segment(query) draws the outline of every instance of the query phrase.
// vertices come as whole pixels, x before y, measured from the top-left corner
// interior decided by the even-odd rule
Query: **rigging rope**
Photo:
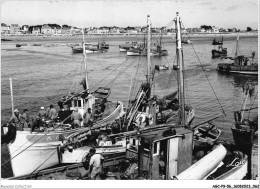
[[[122,66],[121,70],[119,72],[115,77],[114,79],[110,81],[110,88],[112,88],[112,87],[119,76],[125,72],[127,71],[125,70],[127,70],[134,64],[132,63],[136,60],[131,61],[133,62],[128,63],[128,66],[126,63],[125,67]]]
[[[107,75],[101,80],[97,83],[93,85],[95,86],[90,89],[91,90],[92,90],[96,88],[98,87],[96,86],[98,86],[109,76],[116,70],[121,66],[125,64],[128,60],[127,58],[126,60],[119,65]]]
[[[226,116],[226,114],[217,96],[215,91],[214,90],[212,85],[209,79],[203,66],[201,63],[201,62],[197,53],[195,50],[195,49],[192,43],[191,42],[191,46],[194,51],[195,54],[197,58],[204,73],[207,80],[208,81],[211,88],[220,106],[224,115]],[[188,34],[185,35],[187,35],[189,40],[191,39]],[[183,22],[182,24],[185,29]]]

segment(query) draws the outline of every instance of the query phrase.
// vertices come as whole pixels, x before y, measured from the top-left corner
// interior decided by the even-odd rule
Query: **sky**
[[[148,13],[152,23],[152,27],[163,27],[170,23],[176,16],[178,11],[185,27],[185,28],[196,27],[203,25],[207,25],[225,28],[237,28],[245,31],[247,26],[253,29],[258,29],[258,21],[259,13],[258,0],[173,0],[169,1],[165,0],[110,0],[106,0],[64,1],[12,1],[2,2],[1,7],[1,23],[9,24],[30,25],[34,25],[51,23],[55,23],[61,25],[65,24],[78,27],[89,27],[112,26],[124,27],[131,26],[145,26]]]

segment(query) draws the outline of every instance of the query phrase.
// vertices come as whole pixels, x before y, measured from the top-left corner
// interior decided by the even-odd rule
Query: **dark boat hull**
[[[254,75],[258,75],[258,65],[239,66],[237,65],[225,63],[222,63],[218,64],[218,70],[219,72],[236,73],[243,74]]]
[[[248,155],[251,154],[252,144],[253,144],[254,130],[252,129],[245,130],[243,129],[238,129],[233,126],[232,125],[231,129],[233,136],[234,141],[239,151],[240,151]]]
[[[217,50],[213,49],[212,52],[212,58],[217,58],[225,56],[227,56],[227,50],[225,49],[221,50]]]

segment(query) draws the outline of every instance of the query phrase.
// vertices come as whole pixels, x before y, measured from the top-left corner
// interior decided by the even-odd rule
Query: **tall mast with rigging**
[[[179,98],[181,109],[181,126],[184,126],[185,122],[185,102],[184,97],[185,99],[184,88],[184,73],[183,75],[184,66],[183,53],[181,35],[181,23],[179,15],[178,11],[176,15],[177,15],[175,22],[176,20],[176,26],[177,32],[176,30],[176,35],[177,57],[177,65],[179,65],[179,76],[178,80],[179,84]]]
[[[239,35],[239,33],[237,37],[236,49],[235,58],[237,58],[238,48]]]
[[[151,69],[150,54],[150,47],[151,31],[151,26],[150,17],[148,14],[147,19],[147,31],[148,29],[147,34],[147,83],[150,84],[150,79]]]
[[[85,48],[84,33],[84,28],[82,27],[83,40],[82,45],[83,50],[83,54],[84,60],[83,58],[84,62],[85,74],[85,80],[86,90],[88,94],[89,92],[88,77],[87,73],[87,69],[86,56]]]

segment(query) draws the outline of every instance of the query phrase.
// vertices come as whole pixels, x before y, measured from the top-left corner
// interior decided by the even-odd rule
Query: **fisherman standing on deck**
[[[51,103],[49,112],[48,117],[48,118],[54,120],[52,119],[56,118],[57,114],[57,112],[53,105]]]
[[[82,119],[81,114],[78,113],[78,109],[76,108],[74,112],[72,113],[71,118],[73,121],[74,127],[77,126],[75,127],[79,127],[82,125],[80,123]]]
[[[29,116],[28,109],[24,109],[23,114],[21,116],[24,128],[29,128],[30,126],[30,120]]]
[[[22,117],[21,119],[21,114],[20,114],[18,109],[15,109],[14,111],[14,115],[12,115],[9,121],[9,124],[14,124],[14,127],[15,125],[18,131],[23,131],[23,126],[21,121]]]
[[[91,148],[90,151],[91,154],[93,154],[90,159],[89,168],[89,178],[92,180],[96,180],[99,176],[102,170],[102,166],[104,159],[104,157],[99,154],[96,154],[96,150],[95,148]]]
[[[87,112],[85,112],[83,116],[84,120],[84,126],[87,127],[89,126],[90,128],[92,126],[93,122],[91,108],[88,108]]]

